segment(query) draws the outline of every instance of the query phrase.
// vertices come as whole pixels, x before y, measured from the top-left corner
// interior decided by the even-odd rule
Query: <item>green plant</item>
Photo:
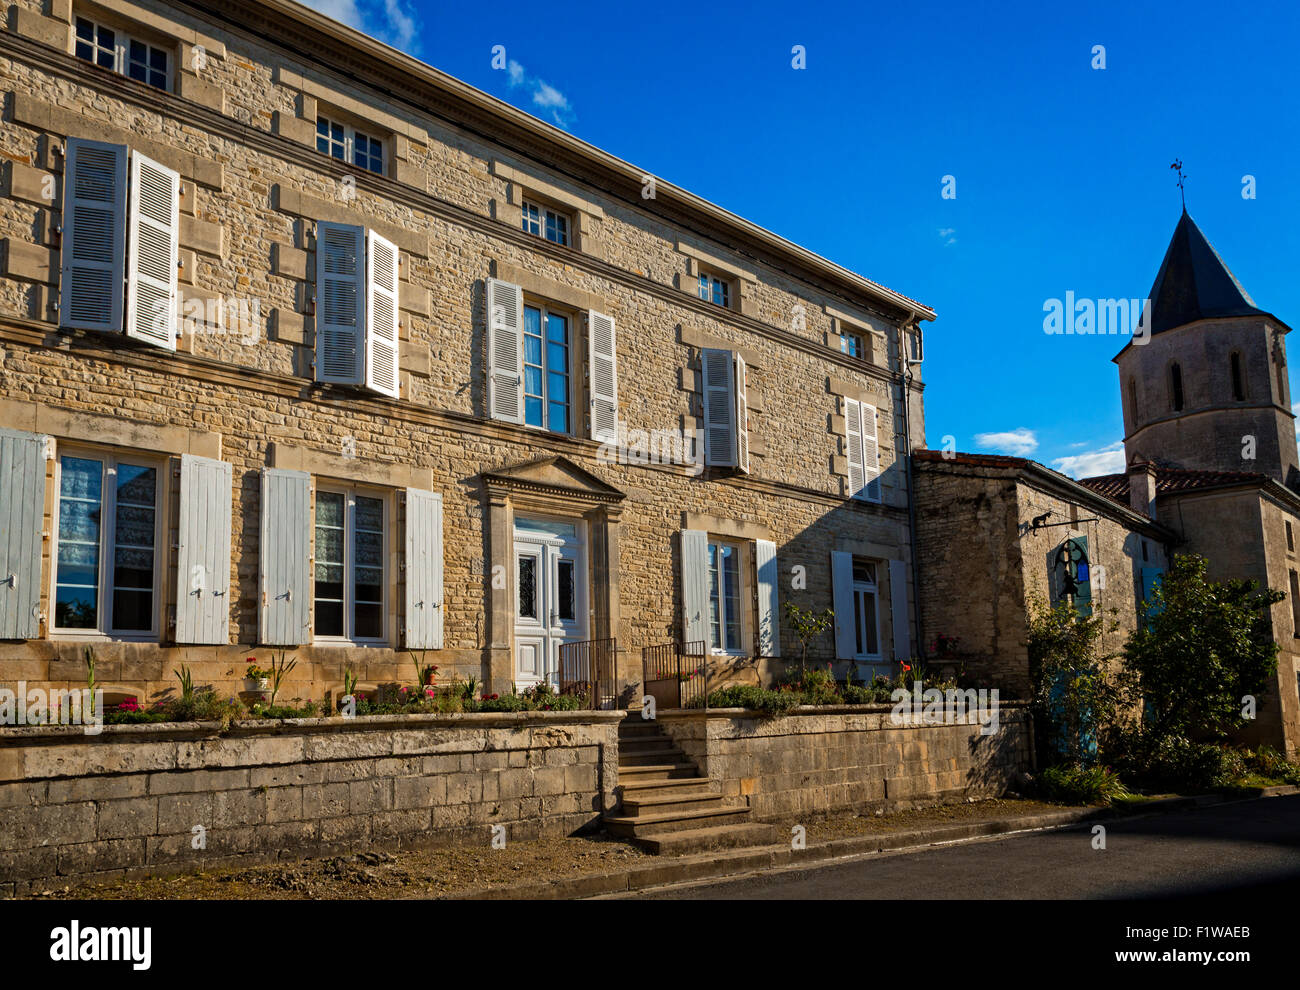
[[[87,645],[83,650],[83,658],[87,671],[87,687],[91,700],[95,697],[96,683],[95,673],[96,667],[96,656],[93,648]]]
[[[182,664],[180,671],[174,670],[173,672],[180,682],[181,694],[180,700],[184,704],[192,704],[194,699],[195,693],[191,672],[187,665]]]
[[[418,652],[410,649],[409,653],[416,671],[416,689],[422,692],[424,687],[433,682],[434,676],[439,668],[435,665],[425,663],[426,651],[422,650]]]
[[[772,717],[785,713],[803,703],[802,693],[795,691],[777,691],[767,690],[750,685],[738,685],[725,688],[711,693],[708,698],[708,708],[743,708],[759,712],[765,716]]]
[[[1144,724],[1153,739],[1210,735],[1221,738],[1244,723],[1243,698],[1262,694],[1277,665],[1278,646],[1273,637],[1269,608],[1286,597],[1281,591],[1262,589],[1252,580],[1208,581],[1206,559],[1196,555],[1179,555],[1157,586],[1145,625],[1131,634],[1124,649],[1125,662],[1137,675],[1145,707]]]
[[[1073,765],[1053,765],[1039,775],[1037,783],[1041,795],[1047,800],[1070,804],[1108,804],[1115,800],[1129,796],[1129,792],[1118,776],[1108,768]]]
[[[271,677],[272,671],[259,666],[255,657],[249,657],[245,675],[247,679],[258,681],[262,679]]]
[[[811,609],[803,609],[790,600],[785,600],[784,607],[788,624],[800,641],[801,647],[801,667],[806,668],[808,647],[811,642],[832,626],[834,617],[834,611],[828,608],[818,612]]]
[[[1280,783],[1300,785],[1300,764],[1288,760],[1280,753],[1268,746],[1262,746],[1255,751],[1246,750],[1243,756],[1247,770],[1267,779]]]
[[[273,651],[271,673],[272,687],[269,704],[274,707],[276,697],[285,678],[296,666],[296,658],[287,658],[287,651],[281,650],[278,655]]]
[[[343,693],[342,697],[354,696],[358,681],[357,675],[352,665],[349,664],[344,668]]]
[[[890,702],[893,688],[890,684],[879,678],[869,684],[863,685],[847,685],[843,691],[843,701],[848,704],[880,704]]]
[[[1184,736],[1165,735],[1158,736],[1149,730],[1132,733],[1120,762],[1121,772],[1151,789],[1166,789],[1181,792],[1211,791],[1226,786],[1245,775],[1247,764],[1239,752],[1217,743],[1190,739]]]

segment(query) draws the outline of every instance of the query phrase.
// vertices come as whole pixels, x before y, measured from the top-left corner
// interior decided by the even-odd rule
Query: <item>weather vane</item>
[[[1180,190],[1180,194],[1184,211],[1185,211],[1185,190],[1184,186],[1185,178],[1182,169],[1183,164],[1181,160],[1177,160],[1169,167],[1176,170],[1178,175],[1178,180],[1177,184]]]

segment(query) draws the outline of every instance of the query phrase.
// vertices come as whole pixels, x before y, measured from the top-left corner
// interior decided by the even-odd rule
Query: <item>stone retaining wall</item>
[[[76,727],[0,728],[0,896],[40,889],[65,878],[139,871],[160,872],[353,851],[371,846],[404,847],[460,840],[489,844],[493,824],[505,825],[509,840],[565,835],[594,823],[612,803],[617,782],[617,724],[623,712],[601,712],[385,716],[242,723],[223,733],[211,723],[107,726],[95,737]],[[200,827],[205,848],[195,848]]]
[[[1030,768],[1031,736],[1028,710],[1020,704],[1001,704],[998,732],[983,737],[978,724],[928,725],[896,725],[891,720],[892,705],[798,708],[778,718],[764,718],[740,709],[658,712],[659,723],[720,789],[730,804],[750,806],[756,818],[772,820],[798,815],[818,816],[846,809],[867,810],[904,808],[963,799],[1001,796],[1018,771]]]

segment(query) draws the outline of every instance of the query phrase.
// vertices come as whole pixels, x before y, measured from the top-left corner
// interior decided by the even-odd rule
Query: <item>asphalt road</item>
[[[932,848],[908,854],[881,854],[854,861],[643,893],[637,899],[890,899],[1107,899],[1231,894],[1288,884],[1300,890],[1300,795],[1289,795],[1106,824],[1105,849],[1094,849],[1093,826]]]

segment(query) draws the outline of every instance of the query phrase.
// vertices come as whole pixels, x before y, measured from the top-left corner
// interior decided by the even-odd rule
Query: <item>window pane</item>
[[[116,502],[114,520],[113,614],[111,625],[117,630],[146,631],[152,629],[156,515],[157,472],[155,468],[124,464],[118,464],[116,471]]]
[[[543,403],[540,397],[529,397],[525,396],[525,423],[530,426],[543,427]]]
[[[563,216],[547,210],[546,217],[546,238],[550,241],[564,245],[568,244],[567,233],[567,219]]]
[[[550,402],[548,408],[547,429],[553,432],[569,433],[568,407],[560,403]]]
[[[524,203],[522,211],[522,227],[525,232],[533,234],[540,234],[540,218],[538,208],[532,204]]]
[[[558,565],[558,608],[560,620],[572,620],[576,619],[575,592],[575,562],[568,560],[559,560]]]
[[[536,558],[529,556],[520,556],[518,560],[518,617],[537,618]]]
[[[62,457],[60,465],[59,535],[56,578],[55,623],[57,627],[94,629],[98,627],[98,598],[103,471],[101,461],[72,457]]]
[[[710,299],[710,294],[709,281],[708,277],[704,275],[700,275],[698,285],[698,294],[700,298],[706,301]]]
[[[721,616],[721,603],[719,589],[717,562],[717,544],[709,544],[709,554],[710,634],[710,648],[721,649],[722,645],[720,626]]]
[[[343,607],[344,575],[344,541],[345,497],[340,493],[318,491],[316,501],[315,558],[315,635],[320,636],[344,636]]]
[[[564,316],[552,313],[547,313],[547,340],[565,345],[568,341],[568,319]]]
[[[879,654],[879,648],[876,624],[876,597],[874,593],[864,592],[862,597],[866,621],[866,653],[873,656]]]
[[[725,596],[726,642],[726,650],[739,650],[741,641],[740,622],[738,554],[734,547],[722,546],[722,555],[723,587]]]

